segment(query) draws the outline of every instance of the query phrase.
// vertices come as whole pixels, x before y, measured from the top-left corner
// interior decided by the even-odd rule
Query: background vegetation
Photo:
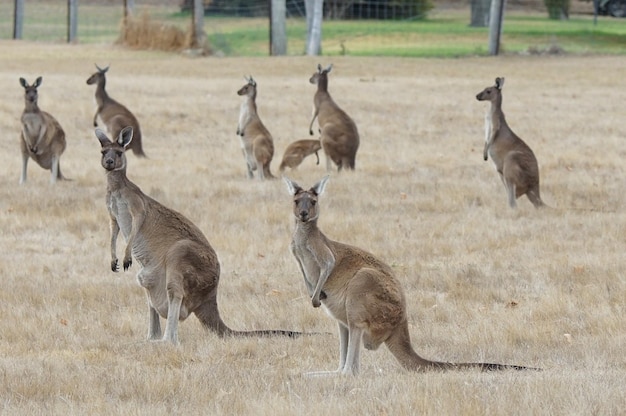
[[[449,415],[621,415],[626,401],[626,317],[625,164],[623,111],[626,63],[622,56],[506,56],[495,58],[431,59],[346,57],[218,58],[193,59],[177,54],[133,50],[107,45],[0,41],[3,58],[0,67],[0,160],[0,277],[0,413],[27,415],[153,415],[189,414],[321,415],[402,414]],[[307,137],[314,88],[307,81],[317,64],[335,63],[330,80],[331,95],[356,119],[362,140],[355,173],[333,174],[322,203],[321,228],[332,238],[366,248],[391,264],[406,292],[410,330],[416,350],[426,358],[451,361],[489,361],[542,367],[542,372],[479,373],[475,371],[411,373],[402,370],[387,350],[363,351],[361,377],[305,379],[304,371],[335,369],[338,361],[335,323],[321,311],[311,307],[289,247],[293,224],[290,198],[282,181],[247,181],[236,131],[243,74],[252,74],[259,84],[258,111],[275,139],[274,173],[288,142]],[[281,328],[323,333],[298,339],[221,339],[202,330],[195,316],[180,324],[180,347],[148,343],[146,298],[135,281],[136,263],[129,272],[114,274],[109,269],[109,228],[104,200],[106,182],[92,125],[94,87],[84,84],[95,63],[109,64],[107,91],[135,112],[143,126],[146,161],[129,156],[129,176],[149,195],[186,215],[204,231],[220,257],[222,268],[219,302],[223,319],[234,329]],[[555,209],[537,211],[524,199],[516,212],[507,208],[504,190],[491,163],[482,160],[484,106],[474,96],[498,76],[506,76],[504,107],[510,126],[534,149],[540,164],[543,199]],[[19,118],[24,104],[19,76],[31,81],[41,74],[40,105],[58,119],[67,133],[68,147],[61,161],[64,173],[74,180],[49,186],[49,173],[30,163],[28,184],[19,187]],[[326,173],[311,157],[291,177],[306,187]]]
[[[422,21],[406,20],[397,21],[363,20],[344,21],[328,20],[323,23],[322,51],[324,55],[435,57],[452,57],[485,55],[488,51],[488,27],[470,27],[469,3],[455,3],[451,5],[441,4],[430,12],[427,19]],[[594,26],[590,3],[577,1],[571,7],[569,21],[550,20],[543,6],[521,6],[513,2],[506,9],[501,52],[506,53],[543,53],[551,51],[581,54],[599,53],[626,54],[626,25],[624,20],[601,16]],[[267,56],[269,48],[269,25],[266,18],[243,18],[207,16],[205,28],[212,52],[220,56]],[[80,3],[78,37],[82,44],[113,43],[119,38],[122,9],[120,4]],[[64,4],[40,0],[36,7],[27,5],[24,39],[46,42],[63,42],[66,36],[66,12]],[[181,13],[177,5],[151,4],[137,0],[137,21],[149,25],[145,20],[145,15],[165,32],[172,33],[178,39],[189,29],[190,17],[188,13]],[[303,18],[290,18],[287,23],[288,51],[289,56],[303,55],[306,35],[306,25]],[[0,4],[0,38],[10,39],[12,10],[8,1]],[[150,39],[158,39],[168,50],[175,40],[153,34]]]

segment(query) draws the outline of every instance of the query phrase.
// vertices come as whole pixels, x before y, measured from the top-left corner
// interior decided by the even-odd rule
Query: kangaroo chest
[[[107,203],[110,214],[115,218],[126,241],[128,240],[132,227],[132,216],[127,201],[123,198],[121,196],[119,191],[113,191],[109,194]]]
[[[314,287],[319,279],[321,269],[318,257],[319,257],[312,247],[306,244],[306,242],[299,242],[297,236],[292,242],[291,249],[302,269],[304,280],[311,295]]]
[[[25,133],[25,139],[32,141],[31,145],[33,145],[39,134],[43,123],[43,117],[38,113],[24,113],[22,117],[23,129]]]

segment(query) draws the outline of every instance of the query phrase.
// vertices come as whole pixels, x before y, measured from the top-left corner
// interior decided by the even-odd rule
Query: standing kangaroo
[[[328,179],[328,175],[307,191],[288,178],[284,178],[294,203],[295,229],[290,247],[303,275],[306,287],[315,308],[323,305],[327,312],[338,321],[340,358],[337,371],[313,372],[312,376],[334,374],[357,375],[359,371],[359,356],[361,341],[367,349],[376,350],[383,342],[403,367],[410,370],[474,368],[485,370],[530,369],[526,367],[484,363],[452,363],[429,361],[419,356],[411,346],[404,293],[391,268],[371,254],[359,248],[331,240],[324,235],[317,225],[319,210],[318,198],[324,191]]]
[[[281,330],[235,331],[226,326],[220,316],[217,304],[217,293],[220,274],[220,266],[217,255],[202,232],[183,215],[166,207],[143,193],[140,188],[127,178],[125,152],[131,142],[133,134],[133,127],[125,127],[113,143],[102,130],[96,128],[95,133],[102,147],[101,165],[107,171],[107,192],[106,201],[110,217],[111,241],[111,271],[118,272],[119,266],[116,251],[116,242],[120,229],[127,243],[122,264],[125,271],[131,267],[133,255],[141,267],[136,279],[146,292],[149,306],[149,321],[148,340],[157,340],[161,338],[160,316],[168,320],[162,340],[178,344],[178,321],[186,319],[191,313],[195,314],[206,329],[214,331],[220,336],[230,335],[239,336],[269,336],[280,335],[294,337],[301,333]]]
[[[244,157],[246,161],[247,171],[247,175],[249,179],[253,179],[253,171],[257,170],[259,179],[274,178],[270,170],[270,164],[272,160],[274,152],[273,138],[258,116],[256,103],[257,87],[256,81],[251,76],[248,78],[244,77],[247,83],[237,91],[238,95],[244,97],[240,108],[240,112],[237,133],[240,137]]]
[[[321,135],[320,139],[322,147],[326,155],[327,169],[329,172],[332,167],[331,160],[336,164],[339,172],[344,168],[354,170],[356,154],[360,143],[359,134],[355,123],[334,101],[328,91],[328,75],[332,68],[332,64],[324,69],[318,63],[318,69],[309,80],[311,84],[317,85],[317,90],[314,96],[314,105],[312,118],[309,128],[309,133],[313,136],[313,123],[317,117]]]
[[[95,98],[97,107],[96,112],[93,118],[93,126],[98,127],[98,116],[104,124],[109,134],[113,137],[118,137],[122,129],[128,126],[132,127],[134,132],[132,143],[129,147],[137,157],[146,157],[142,147],[142,136],[140,127],[138,121],[131,111],[126,108],[126,107],[109,96],[105,89],[106,83],[106,77],[105,75],[109,68],[109,66],[103,69],[96,64],[97,71],[88,78],[86,82],[89,85],[97,84],[95,94]]]
[[[31,86],[23,77],[18,80],[24,89],[25,107],[21,116],[22,127],[20,144],[22,157],[22,168],[20,180],[20,184],[27,182],[27,165],[30,157],[44,169],[51,171],[50,181],[54,184],[58,180],[65,180],[60,167],[60,158],[66,148],[65,134],[59,122],[50,114],[38,108],[38,93],[37,89],[41,84],[43,77],[39,76]]]
[[[516,208],[516,199],[525,194],[536,208],[545,206],[540,196],[538,161],[528,145],[511,130],[506,121],[502,108],[502,88],[504,84],[504,77],[497,77],[494,85],[486,88],[475,97],[480,101],[488,101],[492,104],[485,115],[485,142],[483,156],[486,162],[490,156],[498,172],[507,192],[510,208]]]

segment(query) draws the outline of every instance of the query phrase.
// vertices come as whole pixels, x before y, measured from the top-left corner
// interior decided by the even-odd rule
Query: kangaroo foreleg
[[[135,210],[131,209],[131,213],[134,212],[136,213],[132,216],[132,222],[131,231],[128,237],[125,252],[123,263],[124,271],[128,270],[132,265],[132,248],[134,244],[134,241],[139,232],[140,227],[141,228],[145,218],[146,214],[145,208],[142,201],[138,200],[133,203],[140,204]]]
[[[309,130],[310,135],[313,135],[313,124],[318,115],[318,109],[316,108],[313,109],[312,119],[310,123]]]
[[[327,280],[335,265],[335,259],[332,253],[326,246],[325,249],[327,252],[324,263],[320,265],[320,274],[315,287],[312,297],[312,301],[313,307],[319,307],[321,304],[320,300],[320,296],[323,287]]]
[[[114,217],[111,217],[110,222],[110,230],[111,238],[110,242],[111,262],[111,271],[116,272],[119,270],[118,261],[116,253],[116,243],[118,235],[120,230],[119,225]]]

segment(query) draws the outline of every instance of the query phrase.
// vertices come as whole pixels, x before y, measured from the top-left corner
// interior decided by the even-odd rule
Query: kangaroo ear
[[[127,147],[130,143],[132,141],[133,135],[133,129],[131,126],[127,126],[120,132],[118,138],[117,137],[117,142],[120,146]]]
[[[333,65],[332,62],[325,70],[326,73],[330,73],[332,69]]]
[[[111,142],[104,132],[101,129],[97,128],[95,130],[95,134],[98,139],[100,142],[102,147],[104,147],[106,145],[111,143]]]
[[[311,188],[311,191],[315,192],[319,197],[320,194],[321,196],[324,191],[327,183],[330,177],[331,176],[327,175],[324,177],[316,184]]]
[[[20,85],[25,88],[29,87],[27,82],[24,78],[20,77],[19,82],[20,80]]]
[[[109,68],[109,66],[105,67],[106,68],[101,68],[96,64],[95,63],[96,69],[97,67],[98,72],[102,73],[102,74],[107,72]]]
[[[288,190],[291,195],[294,195],[303,189],[298,185],[298,184],[287,177],[283,175],[283,179],[287,186]]]
[[[256,82],[250,74],[249,80],[249,84],[253,86],[254,87],[256,87]]]
[[[42,77],[40,75],[36,80],[34,84],[32,85],[37,88],[38,87],[41,85],[42,81]]]
[[[495,83],[496,87],[500,90],[501,90],[504,84],[504,77],[498,77],[497,79],[496,77]]]
[[[318,64],[317,67],[319,73],[323,72],[322,71],[322,67],[321,64]]]

